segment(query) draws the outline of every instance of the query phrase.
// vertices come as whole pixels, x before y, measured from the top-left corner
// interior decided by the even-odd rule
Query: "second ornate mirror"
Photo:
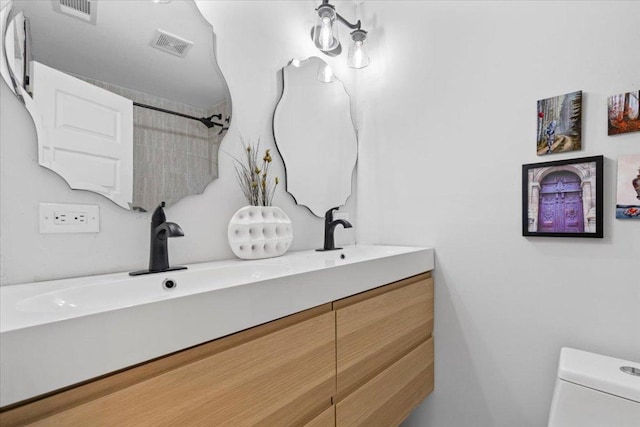
[[[214,30],[200,13],[194,1],[153,2],[149,0],[112,1],[108,0],[15,0],[2,10],[3,40],[2,75],[32,116],[37,131],[39,163],[61,175],[73,189],[83,189],[100,193],[124,208],[149,211],[163,201],[169,205],[188,195],[201,193],[218,174],[217,162],[218,148],[229,125],[231,104],[228,88],[216,61]]]
[[[357,157],[357,139],[351,116],[350,98],[343,85],[332,73],[328,65],[320,58],[312,57],[304,61],[294,60],[287,66],[283,68],[283,92],[274,115],[274,133],[277,147],[285,163],[287,191],[293,196],[298,204],[308,207],[314,215],[322,217],[328,209],[344,204],[351,193],[351,180]]]

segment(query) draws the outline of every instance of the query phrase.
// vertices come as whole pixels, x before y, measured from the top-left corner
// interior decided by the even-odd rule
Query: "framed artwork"
[[[619,156],[618,160],[617,191],[616,218],[621,219],[633,219],[640,220],[640,154]]]
[[[632,92],[629,92],[617,95],[610,96],[608,99],[608,135],[612,135],[640,131],[640,90]]]
[[[537,154],[540,155],[581,150],[582,91],[579,91],[537,101]]]
[[[522,165],[522,236],[574,237],[603,238],[603,156],[588,157]]]

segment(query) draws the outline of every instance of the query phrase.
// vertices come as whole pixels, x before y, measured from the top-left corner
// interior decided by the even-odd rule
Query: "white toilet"
[[[562,348],[560,356],[558,371],[550,414],[548,427],[640,427],[640,363],[627,361],[569,348]]]

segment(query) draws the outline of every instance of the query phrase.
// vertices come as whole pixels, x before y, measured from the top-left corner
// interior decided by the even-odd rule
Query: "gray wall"
[[[363,121],[360,145],[358,206],[359,242],[434,245],[437,257],[435,308],[436,383],[434,393],[405,425],[427,427],[538,427],[546,425],[560,348],[566,346],[640,361],[640,276],[640,222],[614,220],[616,156],[640,152],[640,133],[607,137],[607,96],[640,88],[639,25],[640,3],[604,1],[480,1],[460,2],[373,1],[364,3],[365,25],[371,28],[372,63],[363,75],[359,100]],[[604,239],[525,238],[521,236],[521,164],[602,154],[605,158]],[[539,157],[536,153],[536,100],[583,89],[583,151]]]

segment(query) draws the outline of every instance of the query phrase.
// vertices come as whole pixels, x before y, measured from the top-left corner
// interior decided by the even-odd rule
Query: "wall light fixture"
[[[317,15],[317,20],[316,25],[312,28],[311,33],[312,38],[316,47],[324,53],[330,56],[337,56],[343,51],[339,40],[337,24],[335,26],[336,20],[352,30],[350,34],[353,43],[350,46],[348,56],[348,66],[357,69],[366,67],[370,62],[367,50],[367,32],[361,28],[361,22],[359,19],[356,24],[352,24],[335,11],[335,7],[327,2],[330,0],[322,0],[322,4],[316,9]]]

